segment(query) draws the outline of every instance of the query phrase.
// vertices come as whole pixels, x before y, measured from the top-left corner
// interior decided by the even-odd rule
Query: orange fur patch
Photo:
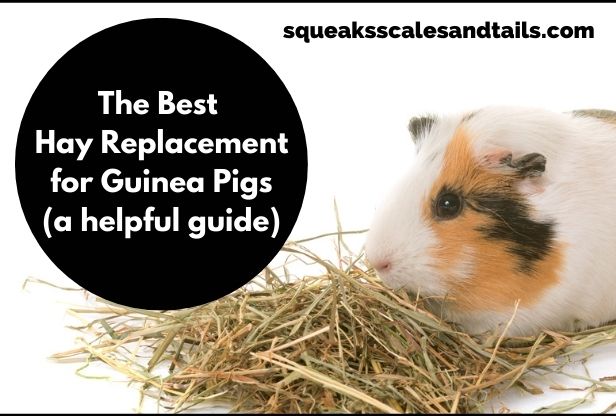
[[[488,226],[496,220],[492,217],[466,207],[459,217],[449,220],[440,221],[433,218],[431,204],[443,187],[458,189],[465,195],[476,193],[489,193],[494,190],[510,192],[513,198],[520,198],[514,187],[517,178],[506,171],[487,169],[475,156],[470,142],[463,128],[459,127],[446,150],[441,174],[435,182],[425,203],[423,211],[424,217],[434,231],[440,244],[431,253],[435,258],[455,307],[463,311],[492,310],[510,310],[518,298],[521,302],[519,306],[529,306],[540,300],[542,293],[559,281],[559,272],[563,259],[563,245],[554,246],[545,257],[533,264],[533,272],[529,274],[518,270],[519,258],[508,251],[510,245],[509,241],[488,239],[478,229],[483,226]],[[459,267],[464,267],[464,277],[460,277]]]

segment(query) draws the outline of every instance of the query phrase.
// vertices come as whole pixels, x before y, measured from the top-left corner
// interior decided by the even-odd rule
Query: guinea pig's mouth
[[[379,277],[387,287],[393,290],[403,290],[413,297],[433,297],[443,299],[448,291],[442,285],[439,278],[431,273],[421,272],[416,270],[410,271],[403,271],[390,269],[392,270],[376,271]]]

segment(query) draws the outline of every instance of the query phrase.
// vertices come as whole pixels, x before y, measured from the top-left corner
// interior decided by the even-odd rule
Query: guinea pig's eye
[[[439,219],[450,219],[454,218],[459,215],[462,209],[463,202],[460,196],[456,194],[452,193],[446,193],[438,196],[435,206],[435,210],[436,214]]]

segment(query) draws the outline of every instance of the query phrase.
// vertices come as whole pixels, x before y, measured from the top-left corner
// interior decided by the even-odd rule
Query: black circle
[[[145,309],[178,309],[204,304],[231,293],[261,272],[280,250],[295,224],[304,198],[307,175],[307,150],[301,119],[290,94],[273,69],[250,47],[228,34],[207,25],[179,19],[143,19],[112,26],[82,41],[57,61],[37,87],[27,107],[19,130],[15,166],[19,198],[27,221],[40,246],[59,269],[85,289],[112,302]],[[203,191],[189,192],[112,192],[104,189],[100,178],[110,169],[119,169],[121,178],[203,178]],[[197,143],[181,153],[171,155],[168,148],[140,157],[131,151],[129,139],[150,138],[157,143],[160,128],[164,145],[174,138],[210,139],[213,147],[217,138],[232,139],[232,144],[258,143],[227,154],[223,140],[218,153],[200,153]],[[189,219],[194,217],[239,218],[250,207],[253,219],[260,216],[270,219],[266,231],[249,231],[213,231],[209,226],[202,238],[190,238]],[[128,237],[118,230],[118,216],[140,218],[144,227],[147,207],[153,207],[152,216],[171,217],[176,206],[178,214],[178,231],[139,230]],[[172,92],[175,106],[183,98],[193,103],[202,98],[205,114],[158,114],[160,90]],[[60,152],[60,138],[94,139],[83,160],[78,162],[76,140],[73,154]],[[92,177],[84,192],[70,192],[71,178]],[[117,132],[116,155],[110,143],[103,154],[103,129]],[[97,220],[98,231],[92,231],[93,222],[87,223],[88,231],[83,231],[82,207]],[[108,114],[103,114],[103,98],[98,91],[113,91]],[[133,103],[142,98],[150,104],[147,114],[137,114]],[[132,102],[116,114],[116,91]],[[55,168],[63,169],[57,176],[66,180],[53,192],[51,178]],[[71,216],[72,230],[60,232],[62,216]],[[214,170],[230,182],[220,184],[219,193],[214,188]],[[114,224],[111,231],[102,231],[100,220],[107,216]],[[50,129],[55,132],[54,153],[42,142],[50,138]],[[49,239],[43,221],[50,206]],[[275,210],[278,215],[278,231],[274,234]],[[37,133],[40,129],[40,150],[37,154]],[[263,181],[269,177],[270,191]],[[253,183],[261,190],[255,195]],[[188,103],[181,107],[188,112]]]
[[[460,213],[462,209],[462,201],[459,195],[452,193],[446,193],[441,195],[437,198],[436,205],[436,213],[439,219],[451,219],[457,217]]]

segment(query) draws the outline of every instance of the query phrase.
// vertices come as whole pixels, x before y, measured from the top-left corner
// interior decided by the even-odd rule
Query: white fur
[[[536,109],[505,107],[490,107],[481,110],[465,123],[477,157],[494,148],[504,148],[513,152],[513,157],[535,152],[543,154],[547,162],[540,189],[522,182],[519,189],[526,195],[539,219],[553,219],[556,223],[556,241],[566,243],[564,264],[557,285],[547,290],[539,302],[528,308],[519,308],[509,335],[530,335],[542,329],[568,330],[601,324],[616,318],[616,125],[590,117],[575,117],[568,113],[557,113]],[[443,153],[463,117],[441,117],[421,143],[414,163],[407,174],[393,189],[391,195],[377,211],[366,242],[367,259],[372,262],[389,261],[390,267],[380,274],[385,283],[395,288],[404,288],[425,295],[447,295],[442,279],[435,270],[435,260],[426,253],[438,243],[428,224],[424,223],[420,214],[426,196],[442,167]],[[453,313],[444,308],[445,317],[459,323],[473,334],[493,329],[509,320],[513,308],[509,312]],[[463,279],[472,269],[472,262],[463,261],[453,267],[455,278]]]

